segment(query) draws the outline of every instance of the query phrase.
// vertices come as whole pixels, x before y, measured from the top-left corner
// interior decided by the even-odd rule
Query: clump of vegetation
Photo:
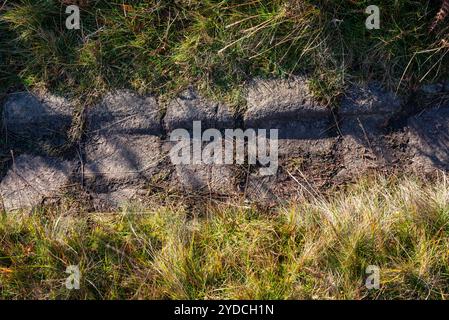
[[[180,204],[147,209],[132,206],[120,212],[108,214],[66,214],[66,208],[48,208],[39,210],[30,215],[6,213],[0,219],[0,298],[45,298],[130,299],[151,298],[190,299],[298,299],[308,298],[343,299],[448,299],[449,292],[449,183],[444,177],[432,184],[410,179],[384,179],[364,180],[326,199],[319,197],[281,207],[271,214],[237,203],[230,205],[210,205],[194,216]],[[65,272],[67,265],[77,265],[81,272],[80,290],[67,290],[64,284],[68,276]],[[365,286],[367,265],[374,265],[380,267],[380,289],[368,290]]]
[[[0,79],[3,89],[12,85],[43,86],[85,96],[89,92],[99,93],[115,87],[129,87],[139,91],[161,94],[174,93],[192,83],[205,92],[238,103],[241,95],[242,84],[254,77],[284,77],[293,74],[308,73],[317,96],[328,99],[339,93],[346,82],[356,79],[375,79],[395,88],[410,87],[417,83],[446,77],[448,73],[447,61],[449,25],[442,20],[429,35],[429,29],[441,3],[436,1],[382,0],[375,2],[381,8],[381,30],[369,30],[365,29],[365,8],[373,3],[366,0],[357,1],[341,0],[272,0],[140,1],[104,0],[78,1],[19,0],[4,2],[0,9]],[[77,2],[81,7],[81,30],[66,30],[65,25],[65,6]]]

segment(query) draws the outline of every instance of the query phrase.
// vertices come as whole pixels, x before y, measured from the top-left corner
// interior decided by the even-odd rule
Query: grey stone
[[[164,157],[161,151],[161,143],[159,137],[148,135],[96,135],[88,140],[85,145],[85,162],[82,174],[88,184],[93,185],[97,188],[104,189],[113,184],[122,184],[131,185],[140,183],[146,181],[151,178],[157,167]]]
[[[298,77],[290,80],[281,79],[277,80],[263,80],[257,79],[248,87],[247,102],[247,111],[245,114],[245,120],[250,121],[259,121],[275,119],[286,120],[299,120],[313,118],[322,118],[330,115],[330,110],[325,106],[317,102],[313,97],[305,78]]]
[[[3,180],[0,185],[0,197],[1,203],[6,211],[12,211],[22,209],[29,209],[41,204],[44,200],[59,197],[65,186],[70,182],[71,176],[75,168],[74,162],[60,160],[55,158],[48,158],[23,154],[15,159],[14,163]]]
[[[103,98],[102,102],[87,111],[88,129],[87,138],[84,144],[84,161],[79,179],[88,189],[94,200],[94,204],[98,209],[105,208],[115,208],[120,206],[133,198],[143,190],[148,182],[160,171],[158,166],[162,163],[166,153],[162,150],[160,135],[162,135],[161,114],[156,99],[150,96],[141,96],[133,92],[121,90],[110,93]]]
[[[3,126],[7,133],[12,134],[16,140],[27,140],[35,143],[39,140],[43,143],[55,146],[62,145],[66,140],[66,134],[72,122],[72,117],[73,107],[66,99],[48,94],[39,95],[27,92],[21,92],[10,94],[6,99],[3,110]]]
[[[341,103],[339,110],[340,120],[339,129],[343,136],[339,149],[342,159],[343,170],[337,176],[342,177],[345,171],[345,176],[352,177],[357,177],[371,170],[379,170],[391,164],[394,160],[392,155],[394,151],[384,137],[391,120],[401,111],[403,100],[394,93],[383,89],[378,83],[370,83],[364,86],[359,86],[355,85],[350,88]]]
[[[338,145],[338,152],[340,155],[343,168],[346,173],[347,178],[355,178],[374,170],[380,171],[392,167],[395,161],[395,144],[390,143],[388,136],[384,134],[382,128],[379,123],[380,120],[375,116],[364,116],[366,117],[350,118],[345,119],[341,129],[343,136],[341,141]]]
[[[391,160],[389,146],[380,138],[366,138],[348,135],[344,137],[339,146],[339,151],[341,154],[342,165],[347,179],[359,177],[371,170],[377,170],[383,168]],[[339,177],[343,178],[343,173],[339,172]]]
[[[247,110],[244,116],[244,122],[245,128],[254,128],[279,129],[279,139],[320,139],[328,136],[331,125],[331,110],[325,106],[315,101],[312,95],[305,79],[301,78],[297,78],[290,80],[256,80],[249,86],[247,98]]]
[[[403,100],[393,92],[385,90],[377,83],[370,83],[364,86],[353,85],[348,91],[343,99],[339,108],[339,114],[342,116],[357,116],[357,117],[370,115],[389,116],[394,114],[400,111]]]
[[[192,129],[193,121],[201,121],[202,129],[214,128],[219,129],[234,128],[234,117],[229,107],[224,104],[209,101],[201,97],[191,88],[184,92],[177,98],[172,101],[168,104],[166,113],[164,119],[163,119],[166,130],[170,132],[176,129],[182,128],[188,130]]]
[[[120,90],[110,93],[105,96],[101,102],[92,108],[88,109],[87,115],[88,127],[89,133],[117,134],[121,133],[134,134],[150,134],[159,135],[162,129],[160,121],[161,115],[156,99],[151,96],[141,96],[129,91]]]
[[[443,108],[435,108],[426,111],[409,119],[409,145],[411,150],[413,162],[413,166],[417,171],[427,173],[435,170],[449,170],[449,107]]]
[[[225,194],[229,195],[235,193],[236,189],[235,188],[236,183],[235,178],[235,174],[232,165],[214,165],[202,164],[200,165],[176,165],[176,180],[177,184],[176,187],[181,190],[201,192]]]
[[[290,158],[301,158],[308,165],[311,160],[322,157],[327,159],[333,152],[337,138],[331,109],[320,103],[314,98],[305,78],[298,77],[290,80],[257,80],[249,87],[247,96],[248,108],[244,116],[245,128],[255,128],[278,129],[279,161],[280,167],[276,175],[268,176],[261,176],[257,173],[248,174],[244,188],[245,196],[250,200],[269,204],[277,201],[293,190],[297,191],[299,185],[287,173]],[[307,177],[313,180],[329,169],[328,166],[319,166],[319,168],[307,168],[304,172]]]

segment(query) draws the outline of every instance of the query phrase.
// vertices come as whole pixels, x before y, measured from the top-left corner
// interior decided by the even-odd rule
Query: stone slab
[[[176,129],[185,129],[190,130],[193,126],[193,121],[201,121],[201,125],[203,129],[213,128],[220,129],[234,128],[235,125],[233,113],[225,104],[213,102],[207,100],[198,95],[196,91],[190,88],[168,104],[166,113],[163,120],[165,128],[168,133]]]
[[[29,209],[41,204],[45,199],[50,198],[59,197],[65,186],[70,183],[71,176],[75,168],[75,163],[54,158],[26,155],[28,154],[24,154],[14,159],[14,163],[0,184],[0,201],[6,211],[12,211],[20,209]]]

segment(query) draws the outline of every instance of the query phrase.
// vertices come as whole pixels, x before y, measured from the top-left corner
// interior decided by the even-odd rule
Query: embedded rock
[[[105,96],[101,103],[88,110],[87,115],[87,137],[84,143],[83,164],[78,178],[88,189],[94,199],[94,205],[98,208],[112,208],[123,205],[128,200],[132,200],[146,185],[159,170],[158,166],[162,161],[164,157],[161,147],[161,140],[159,136],[162,134],[161,117],[156,98],[149,96],[141,96],[129,91],[116,91]]]
[[[365,86],[354,86],[349,89],[342,101],[339,109],[340,121],[339,128],[343,136],[349,136],[353,137],[355,141],[365,145],[369,144],[368,139],[377,136],[382,133],[388,125],[390,120],[401,111],[402,99],[393,93],[385,90],[375,83],[372,83]]]
[[[203,164],[199,165],[176,165],[176,182],[180,184],[181,190],[209,193],[225,194],[228,195],[235,193],[235,185],[236,185],[234,169],[231,165],[222,165]]]
[[[160,121],[161,115],[156,99],[151,96],[141,96],[129,91],[115,91],[115,92],[107,94],[99,104],[88,110],[87,119],[90,133],[127,134],[160,134],[162,129]]]
[[[394,93],[386,90],[376,83],[370,83],[364,86],[353,85],[348,91],[342,101],[339,110],[339,114],[342,116],[358,116],[381,115],[387,115],[385,116],[393,115],[400,111],[403,100]]]
[[[329,166],[320,165],[316,167],[312,165],[312,159],[332,157],[337,140],[332,113],[331,109],[317,101],[313,96],[305,78],[299,77],[287,80],[257,80],[248,88],[247,103],[248,108],[244,116],[244,124],[246,129],[278,129],[279,168],[273,175],[263,176],[258,173],[252,173],[248,175],[244,187],[245,196],[253,201],[268,203],[275,202],[298,187],[298,181],[304,179],[300,175],[299,170],[291,170],[289,166],[292,159],[298,159],[307,167],[301,169],[310,181],[320,180],[322,175],[326,175],[330,170]]]
[[[402,99],[393,93],[385,90],[375,83],[371,83],[365,86],[355,86],[351,87],[343,99],[339,110],[340,120],[339,129],[343,137],[340,147],[340,152],[342,156],[343,167],[340,176],[356,177],[372,169],[381,169],[394,163],[393,151],[389,142],[385,137],[386,131],[391,119],[401,111],[402,103]]]
[[[32,156],[24,154],[14,159],[14,163],[0,184],[0,203],[6,211],[12,211],[20,209],[29,209],[41,204],[48,199],[52,199],[59,198],[65,186],[69,184],[75,165],[73,162],[48,157]]]
[[[62,146],[66,141],[66,133],[70,126],[72,121],[72,106],[66,99],[48,94],[43,95],[39,95],[27,92],[11,93],[6,99],[3,110],[3,127],[5,131],[11,138],[9,142],[13,147],[20,146],[21,149],[32,149],[42,154],[43,145],[54,147]]]
[[[353,137],[355,141],[365,145],[369,144],[368,139],[377,136],[382,133],[388,125],[390,120],[401,111],[402,99],[393,93],[385,90],[375,83],[372,83],[365,86],[354,86],[349,89],[342,101],[339,109],[340,121],[339,128],[343,136],[349,136]]]
[[[409,119],[409,144],[413,161],[413,168],[419,172],[425,173],[437,170],[442,170],[449,171],[449,105],[445,107],[430,109]]]
[[[72,111],[69,102],[63,98],[50,95],[38,96],[28,92],[12,93],[8,96],[4,105],[4,119],[7,129],[16,132],[20,132],[28,129],[27,126],[38,126],[43,130],[47,129],[53,131],[60,130],[71,123],[71,117]]]
[[[201,121],[202,129],[214,128],[219,129],[234,128],[234,117],[230,109],[226,105],[219,103],[211,102],[202,98],[191,88],[181,94],[180,96],[169,103],[164,119],[164,123],[166,130],[170,132],[176,129],[185,129],[190,130],[193,126],[193,121]]]
[[[84,179],[98,188],[112,183],[125,184],[133,184],[146,181],[153,175],[158,165],[162,160],[161,146],[160,139],[154,136],[134,135],[99,135],[92,138],[86,143],[85,150],[85,162],[83,172]]]
[[[248,88],[247,103],[247,110],[244,116],[245,128],[253,128],[280,129],[279,134],[280,138],[288,138],[305,139],[325,137],[331,116],[331,110],[325,106],[317,102],[312,95],[305,79],[301,78],[296,78],[291,80],[257,80]]]

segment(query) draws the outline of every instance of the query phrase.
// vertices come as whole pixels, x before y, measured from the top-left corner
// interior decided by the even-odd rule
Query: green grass
[[[81,16],[82,30],[66,30],[65,25],[65,6],[62,1],[40,0],[5,1],[0,13],[0,82],[3,90],[12,86],[44,87],[78,96],[96,96],[111,88],[126,87],[139,91],[171,96],[191,83],[207,94],[226,99],[233,104],[241,104],[242,85],[254,77],[284,77],[294,74],[308,73],[316,96],[330,100],[335,97],[350,80],[378,80],[388,86],[401,89],[413,87],[418,83],[447,78],[448,72],[447,54],[449,47],[442,42],[449,34],[449,25],[447,21],[440,24],[435,33],[429,33],[428,29],[440,5],[439,1],[381,0],[375,2],[381,8],[381,30],[365,30],[365,9],[373,1],[325,0],[262,0],[226,1],[222,0],[188,1],[124,1],[105,1],[101,0],[83,1]]]
[[[411,179],[377,179],[364,180],[326,199],[320,197],[290,204],[270,212],[264,212],[238,202],[232,204],[211,204],[192,213],[181,204],[158,206],[148,209],[132,206],[120,212],[89,214],[65,207],[40,209],[32,214],[4,214],[0,221],[0,298],[7,299],[27,298],[118,299],[164,298],[175,299],[306,299],[313,298],[338,299],[448,299],[449,293],[449,185],[445,177],[431,184]],[[82,273],[80,290],[67,290],[64,285],[67,265],[78,265]],[[381,271],[380,290],[368,290],[365,286],[365,270],[368,265],[378,265]]]

